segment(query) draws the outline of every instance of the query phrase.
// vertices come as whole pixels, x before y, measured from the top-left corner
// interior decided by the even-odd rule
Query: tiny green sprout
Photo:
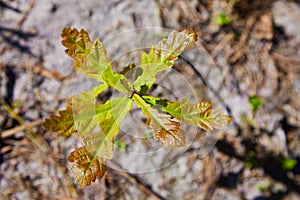
[[[282,168],[285,170],[292,170],[295,166],[297,163],[298,162],[294,159],[288,158],[283,158],[281,161]]]
[[[249,103],[251,107],[251,109],[253,113],[257,111],[263,104],[263,100],[260,98],[256,96],[250,96],[248,100]]]
[[[227,25],[231,23],[231,19],[223,12],[221,13],[217,16],[216,21],[219,26],[223,26]]]
[[[16,101],[13,103],[13,109],[15,109],[20,108],[23,104],[24,103],[20,100]]]
[[[245,160],[245,164],[248,169],[252,169],[253,168],[253,164],[251,160],[247,160],[246,162]]]
[[[147,119],[146,126],[151,132],[154,139],[161,142],[166,147],[181,147],[185,145],[185,134],[180,128],[181,123],[186,123],[192,125],[196,125],[207,131],[215,129],[221,129],[231,121],[231,117],[224,114],[221,110],[212,108],[211,102],[200,102],[195,104],[191,104],[189,99],[182,99],[176,102],[173,102],[144,94],[155,84],[157,73],[167,70],[173,67],[174,63],[184,51],[192,49],[196,47],[197,35],[193,30],[185,30],[180,32],[172,31],[167,38],[160,40],[157,45],[153,45],[149,52],[142,52],[139,64],[131,64],[123,69],[120,74],[114,71],[112,65],[105,48],[101,41],[97,39],[92,42],[87,32],[83,29],[79,31],[74,28],[64,28],[62,31],[62,43],[66,48],[65,52],[74,60],[74,66],[76,71],[83,74],[87,78],[96,80],[100,84],[88,91],[82,91],[77,95],[72,97],[68,102],[66,109],[59,111],[57,115],[51,115],[43,124],[46,129],[55,132],[60,132],[61,136],[67,137],[76,132],[84,145],[73,151],[67,159],[73,163],[71,170],[73,172],[75,180],[81,187],[89,185],[98,178],[102,178],[106,170],[106,160],[112,160],[115,145],[122,150],[126,151],[126,143],[115,138],[119,133],[121,123],[132,108],[133,102],[140,109]],[[109,88],[112,88],[120,93],[120,96],[108,100],[103,104],[95,103],[95,98]],[[132,81],[128,80],[130,74],[134,75]]]
[[[258,165],[258,162],[256,158],[255,157],[255,153],[256,155],[255,151],[251,150],[247,152],[247,154],[245,164],[248,169],[252,169]]]

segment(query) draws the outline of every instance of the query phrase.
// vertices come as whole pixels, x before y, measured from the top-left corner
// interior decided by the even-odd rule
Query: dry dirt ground
[[[252,0],[203,1],[189,0],[113,0],[109,1],[99,0],[82,1],[73,0],[0,0],[0,199],[226,199],[230,200],[237,199],[300,199],[300,24],[300,1]],[[115,154],[103,179],[98,180],[89,187],[81,188],[74,183],[67,157],[70,152],[81,145],[77,137],[62,138],[56,133],[45,130],[41,124],[45,118],[61,109],[65,108],[67,99],[82,90],[90,89],[95,83],[77,74],[72,66],[72,61],[64,52],[60,36],[62,28],[68,26],[87,29],[93,39],[99,38],[103,40],[116,70],[136,59],[135,55],[129,53],[135,46],[141,33],[147,27],[159,27],[177,30],[188,28],[196,31],[199,37],[199,50],[189,52],[177,61],[173,71],[159,76],[160,84],[151,94],[171,99],[187,97],[211,101],[233,117],[230,126],[220,132],[211,134],[196,130],[192,127],[183,127],[187,133],[194,133],[186,148],[178,150],[166,149],[139,128],[145,126],[139,111],[133,110],[122,125]],[[256,96],[264,102],[254,113],[248,100],[252,96]],[[230,22],[222,27],[216,20],[223,13],[230,18]],[[98,98],[104,100],[113,95],[111,91]],[[195,93],[188,91],[185,80],[194,89]],[[150,47],[148,43],[143,47]]]

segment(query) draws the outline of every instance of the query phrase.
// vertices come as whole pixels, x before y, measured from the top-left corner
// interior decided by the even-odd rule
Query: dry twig
[[[43,120],[41,119],[34,121],[25,125],[24,124],[14,128],[7,130],[2,132],[1,137],[3,139],[4,139],[13,135],[17,133],[17,132],[24,131],[26,129],[26,125],[27,126],[31,128],[41,125],[43,122]]]

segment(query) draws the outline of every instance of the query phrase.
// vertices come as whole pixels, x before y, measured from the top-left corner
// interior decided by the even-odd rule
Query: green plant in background
[[[255,119],[255,114],[259,108],[261,108],[263,104],[263,100],[260,98],[254,95],[255,96],[249,96],[248,98],[248,102],[250,106],[251,110],[252,111],[248,114],[250,115],[244,114],[241,115],[241,119],[245,127],[249,126],[250,125],[254,125],[256,120]]]
[[[220,129],[231,121],[230,117],[224,114],[219,110],[213,110],[210,102],[202,102],[195,104],[190,104],[189,99],[184,99],[177,102],[172,102],[151,96],[144,95],[151,87],[156,82],[156,73],[172,68],[177,57],[186,50],[194,48],[197,40],[197,36],[195,32],[191,30],[185,30],[180,32],[172,31],[166,39],[162,39],[157,45],[153,45],[150,51],[142,53],[140,68],[132,64],[120,73],[114,72],[103,45],[98,39],[91,43],[88,33],[84,30],[79,31],[74,28],[64,28],[61,35],[63,39],[62,44],[67,48],[66,53],[74,59],[74,65],[76,70],[89,78],[97,80],[100,84],[89,91],[82,91],[79,95],[72,97],[69,101],[65,110],[59,111],[58,115],[51,115],[44,123],[44,127],[50,131],[59,132],[62,136],[69,137],[72,133],[77,132],[84,145],[70,153],[68,160],[74,163],[71,170],[74,174],[76,182],[81,186],[86,186],[95,181],[97,177],[102,178],[106,169],[106,159],[112,159],[113,155],[114,137],[118,134],[120,125],[123,120],[131,109],[133,102],[139,107],[147,118],[146,126],[153,131],[153,137],[167,147],[176,147],[185,145],[185,135],[180,129],[180,122],[196,125],[207,131],[216,128]],[[110,99],[103,104],[95,103],[95,98],[110,87],[125,95],[122,97],[118,97]],[[139,69],[133,82],[129,81],[125,73],[126,72],[135,69]],[[116,142],[125,148],[122,142]]]
[[[282,159],[281,160],[281,165],[284,170],[291,170],[296,166],[297,162],[297,160],[289,158],[284,158]]]
[[[231,23],[231,19],[223,12],[221,13],[217,16],[216,21],[219,26],[223,26],[227,25]]]
[[[256,96],[250,96],[248,100],[251,107],[252,112],[255,113],[261,106],[262,108],[263,102],[264,101],[260,98]]]

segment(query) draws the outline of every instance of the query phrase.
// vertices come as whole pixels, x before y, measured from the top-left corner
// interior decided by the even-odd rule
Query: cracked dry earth
[[[295,1],[268,0],[262,1],[248,1],[146,0],[114,0],[110,1],[98,0],[83,1],[49,0],[0,0],[0,139],[0,199],[231,199],[300,199],[300,100],[300,5]],[[148,134],[141,112],[136,109],[131,112],[122,124],[118,140],[125,148],[115,147],[114,159],[109,164],[105,177],[88,187],[80,188],[74,183],[67,157],[72,150],[82,145],[76,136],[65,139],[60,137],[55,133],[46,131],[41,125],[45,118],[66,106],[67,99],[80,91],[91,89],[96,83],[75,72],[71,60],[64,52],[60,36],[62,28],[67,26],[86,29],[93,40],[97,38],[102,40],[117,71],[131,62],[137,62],[138,46],[146,49],[163,37],[167,30],[162,28],[177,30],[188,28],[196,31],[200,39],[198,49],[186,53],[176,62],[175,69],[158,75],[159,84],[150,94],[174,100],[182,98],[190,98],[194,102],[198,100],[209,100],[232,116],[233,120],[230,126],[220,132],[214,133],[206,133],[194,127],[182,126],[187,135],[188,145],[182,149],[165,149]],[[253,113],[248,98],[255,95],[263,100],[263,106]],[[225,26],[217,25],[216,18],[223,12],[230,17],[231,23]],[[101,102],[116,94],[111,90],[99,97]],[[158,27],[155,29],[148,29],[144,27]]]

